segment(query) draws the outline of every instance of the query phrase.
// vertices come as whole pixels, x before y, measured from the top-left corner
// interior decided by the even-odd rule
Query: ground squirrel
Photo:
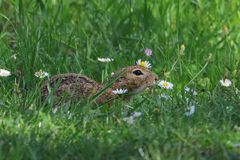
[[[72,101],[87,100],[106,87],[106,85],[99,83],[85,76],[80,74],[71,73],[62,74],[56,75],[52,77],[47,81],[42,84],[41,89],[41,96],[46,98],[49,94],[50,89],[53,93],[54,97],[62,99],[64,97],[66,97],[64,101],[68,100]],[[158,76],[147,68],[137,65],[135,66],[131,66],[124,68],[120,69],[111,76],[111,79],[114,79],[113,84],[103,92],[100,96],[95,99],[95,104],[100,105],[105,103],[110,102],[120,96],[113,93],[114,90],[121,89],[127,89],[126,97],[131,97],[131,96],[143,91],[146,88],[155,84],[158,80]]]

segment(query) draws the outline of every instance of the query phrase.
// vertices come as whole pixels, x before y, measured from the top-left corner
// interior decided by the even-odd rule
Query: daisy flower
[[[133,112],[131,116],[123,118],[123,121],[127,122],[129,124],[133,124],[135,119],[136,118],[141,116],[143,114],[140,112]]]
[[[128,117],[123,118],[123,121],[127,122],[129,124],[133,124],[134,122],[134,117],[132,116]]]
[[[135,117],[139,117],[143,114],[140,112],[133,112],[132,115],[135,119]]]
[[[49,74],[48,73],[41,70],[40,69],[37,73],[36,71],[34,75],[37,77],[42,79],[43,78],[49,76]]]
[[[170,100],[171,98],[172,97],[166,94],[161,94],[160,97],[166,100]]]
[[[191,107],[190,105],[189,111],[184,113],[186,116],[190,116],[194,114],[195,112],[195,106],[193,104]]]
[[[199,95],[198,94],[197,91],[193,90],[192,94],[195,96]]]
[[[54,114],[58,111],[58,107],[54,107],[52,110],[53,115]]]
[[[103,62],[110,62],[114,61],[114,59],[110,58],[97,58],[98,61]]]
[[[144,157],[145,154],[142,148],[138,148],[138,151],[141,156]]]
[[[166,80],[161,80],[158,85],[162,88],[169,89],[173,89],[173,84],[170,82],[164,81]]]
[[[150,63],[151,62],[146,61],[142,61],[140,58],[136,63],[137,65],[142,66],[146,68],[151,68],[152,67]]]
[[[232,83],[231,80],[227,79],[223,79],[219,81],[222,86],[227,87],[231,86]]]
[[[126,89],[115,89],[117,90],[113,90],[112,93],[117,94],[124,94],[128,92],[128,90]]]
[[[145,54],[145,55],[149,56],[149,57],[153,55],[152,50],[148,48],[146,48],[144,52]]]
[[[11,72],[7,70],[3,69],[0,69],[0,77],[6,77],[11,75]]]
[[[197,94],[198,94],[196,90],[192,89],[190,89],[190,88],[186,86],[187,87],[184,87],[185,92],[191,92],[193,94],[191,95],[197,96]]]
[[[184,87],[184,89],[186,92],[190,92],[190,88],[188,87]]]

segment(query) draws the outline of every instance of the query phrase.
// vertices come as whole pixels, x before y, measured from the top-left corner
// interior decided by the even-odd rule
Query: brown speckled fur
[[[84,75],[72,73],[67,73],[65,74],[60,74],[52,77],[47,81],[42,84],[41,89],[41,96],[44,98],[49,95],[48,86],[50,86],[52,92],[53,91],[55,96],[59,97],[63,96],[67,96],[66,100],[87,100],[98,92],[105,87],[103,84],[100,84],[95,81],[90,79]],[[154,84],[158,79],[157,75],[145,68],[141,66],[132,66],[124,68],[117,71],[112,77],[114,79],[117,75],[118,78],[111,87],[107,89],[104,93],[96,99],[95,103],[99,105],[104,103],[109,102],[118,97],[118,95],[113,94],[111,90],[120,89],[128,89],[128,93],[127,96],[131,96],[138,93],[142,91],[146,88]],[[138,76],[132,73],[136,70],[140,70],[143,74],[143,75]]]

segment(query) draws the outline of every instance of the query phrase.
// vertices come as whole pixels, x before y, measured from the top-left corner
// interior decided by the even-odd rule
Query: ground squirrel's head
[[[155,84],[158,80],[158,76],[154,73],[148,69],[142,66],[136,65],[137,66],[132,66],[120,69],[112,76],[114,77],[119,76],[119,77],[114,84],[113,83],[112,89],[127,89],[129,94],[136,94],[142,91],[146,88]]]

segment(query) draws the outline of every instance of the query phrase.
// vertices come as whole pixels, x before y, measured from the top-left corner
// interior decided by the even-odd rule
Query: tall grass
[[[227,1],[221,0],[204,1],[172,0],[145,0],[141,1],[125,0],[86,1],[82,0],[52,0],[48,1],[40,0],[14,0],[0,1],[0,67],[13,72],[11,77],[0,77],[0,159],[7,159],[240,159],[240,135],[239,122],[240,118],[239,69],[240,14],[239,12],[240,2],[236,0]],[[161,78],[174,83],[174,90],[165,90],[157,87],[137,96],[131,102],[116,101],[110,109],[106,106],[94,110],[90,108],[77,105],[73,105],[70,109],[62,108],[54,114],[50,105],[43,107],[39,100],[39,87],[43,80],[34,76],[35,72],[41,69],[52,75],[70,72],[81,73],[100,82],[106,82],[108,76],[119,68],[135,64],[138,59],[149,60],[153,66],[152,70]],[[122,119],[130,116],[135,111],[142,111],[142,116],[135,119],[134,124],[129,124]],[[233,83],[231,87],[221,87],[219,79],[229,78]],[[97,62],[97,57],[109,57],[115,59],[110,64]],[[189,117],[184,114],[189,108],[193,104],[196,108],[195,113]],[[197,91],[199,95],[195,96],[184,91],[186,85]],[[153,52],[153,58],[147,57],[144,53],[145,48],[151,48]],[[161,98],[163,94],[171,96],[168,100]],[[180,54],[182,45],[185,46],[184,54]]]

